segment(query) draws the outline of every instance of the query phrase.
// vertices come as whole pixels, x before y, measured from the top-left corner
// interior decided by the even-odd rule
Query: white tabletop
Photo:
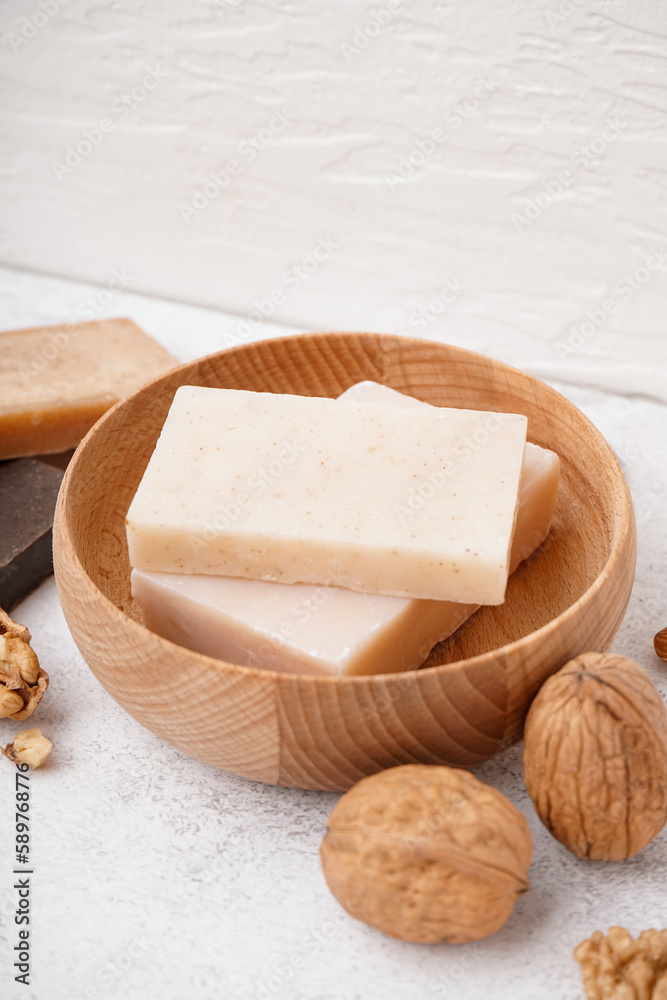
[[[14,768],[0,760],[0,994],[4,1000],[136,1000],[274,1000],[424,1000],[442,997],[464,1000],[576,1000],[584,995],[572,949],[595,930],[622,924],[635,934],[648,927],[664,928],[667,831],[635,859],[616,865],[577,860],[551,838],[538,820],[523,785],[520,746],[475,771],[506,794],[526,815],[536,844],[531,888],[500,933],[473,946],[420,946],[394,941],[346,916],[329,892],[321,872],[317,850],[337,795],[264,786],[217,770],[188,758],[141,727],[114,702],[88,670],[68,633],[52,577],[15,610],[14,617],[30,627],[35,647],[52,683],[30,723],[40,727],[55,745],[47,766],[30,776],[32,826],[31,986],[12,983],[11,953],[18,940],[14,917],[18,892],[13,887]],[[644,665],[667,696],[667,669],[652,652],[653,634],[667,624],[667,584],[664,497],[667,486],[666,405],[657,401],[554,382],[597,424],[621,458],[635,501],[639,534],[638,574],[631,605],[614,648]],[[101,315],[129,315],[183,361],[232,344],[239,318],[130,294],[118,296]],[[0,270],[0,330],[71,320],[92,289],[77,283]],[[2,719],[0,739],[4,745],[24,726]],[[256,339],[287,332],[269,325],[254,330]],[[502,350],[505,360],[531,364]]]

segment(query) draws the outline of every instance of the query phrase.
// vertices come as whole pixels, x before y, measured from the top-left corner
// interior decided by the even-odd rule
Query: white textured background
[[[3,0],[0,8],[2,108],[0,115],[1,259],[10,264],[106,284],[117,270],[129,276],[132,289],[212,306],[246,317],[274,291],[273,319],[307,327],[419,332],[465,344],[472,337],[495,356],[529,359],[532,369],[590,382],[602,370],[613,384],[661,394],[663,380],[644,373],[658,360],[667,361],[664,312],[667,270],[653,271],[632,290],[623,277],[642,267],[652,248],[667,250],[667,7],[637,0],[469,0],[462,2],[255,0],[68,0],[43,0],[54,14],[39,14],[38,0]],[[114,127],[79,165],[57,180],[54,165],[105,117]],[[240,165],[237,174],[186,223],[182,208],[232,159]],[[557,350],[606,299],[617,307],[572,354]],[[290,271],[324,239],[339,244],[303,282]],[[166,76],[153,90],[125,100],[155,66]],[[446,134],[422,163],[417,145],[438,127]],[[271,138],[261,131],[284,109],[291,121]],[[446,306],[439,300],[447,279],[465,288]],[[494,92],[478,102],[472,96],[480,79],[491,80]],[[250,162],[248,138],[266,143]],[[566,169],[572,176],[559,194],[554,182]]]

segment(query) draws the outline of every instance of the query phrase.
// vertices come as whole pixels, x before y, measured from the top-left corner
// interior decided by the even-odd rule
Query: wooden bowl
[[[345,790],[364,776],[394,765],[415,762],[469,766],[480,764],[520,738],[527,709],[545,679],[573,657],[585,651],[607,651],[618,631],[631,593],[636,557],[636,531],[631,499],[618,462],[599,432],[575,406],[540,381],[494,360],[446,345],[391,336],[331,333],[300,336],[249,344],[206,357],[163,375],[111,409],[88,434],[69,465],[59,497],[54,532],[55,575],[65,616],[83,657],[107,691],[145,727],[187,753],[219,768],[265,782],[315,789]],[[453,637],[435,648],[423,669],[401,674],[340,678],[294,676],[239,666],[194,653],[146,630],[131,594],[124,518],[155,444],[176,388],[183,384],[331,396],[364,379],[374,379],[433,404],[524,413],[529,419],[529,440],[560,453],[563,479],[550,539],[512,576],[504,606],[479,610]]]

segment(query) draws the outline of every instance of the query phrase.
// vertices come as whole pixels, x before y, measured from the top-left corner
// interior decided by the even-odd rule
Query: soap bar
[[[58,326],[0,332],[0,352],[3,374],[0,390],[0,459],[60,452],[75,447],[104,412],[121,398],[133,392],[142,384],[179,363],[129,319],[108,319]]]
[[[9,612],[52,572],[52,527],[55,507],[63,472],[53,466],[29,459],[0,462],[0,607]]]
[[[130,562],[136,569],[232,576],[286,583],[305,582],[339,586],[370,593],[497,605],[504,601],[527,426],[525,416],[423,406],[400,408],[385,402],[360,403],[322,398],[185,386],[178,388],[159,440],[126,517]]]
[[[362,594],[340,588],[299,584],[285,585],[223,577],[132,571],[132,593],[142,609],[148,629],[196,652],[248,666],[301,674],[344,675],[396,672],[416,668],[425,659],[433,646],[453,633],[478,607],[473,605]],[[542,543],[547,536],[556,501],[560,462],[556,454],[528,443],[523,468],[511,562],[512,571]],[[368,381],[348,389],[340,399],[392,401],[398,407],[428,405]]]

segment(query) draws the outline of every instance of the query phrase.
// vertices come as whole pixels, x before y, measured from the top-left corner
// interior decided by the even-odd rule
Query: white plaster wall
[[[316,0],[199,0],[4,0],[0,6],[0,150],[0,259],[8,264],[84,279],[104,286],[121,276],[129,288],[224,309],[252,319],[238,327],[238,338],[248,337],[258,305],[275,320],[312,328],[368,328],[416,333],[476,346],[536,370],[584,381],[601,373],[619,388],[665,394],[659,362],[667,363],[664,306],[667,289],[667,8],[637,0],[469,0],[465,2]],[[99,143],[70,170],[65,153],[104,119],[108,130],[91,133]],[[440,128],[426,158],[417,147]],[[198,198],[213,172],[222,179]]]

